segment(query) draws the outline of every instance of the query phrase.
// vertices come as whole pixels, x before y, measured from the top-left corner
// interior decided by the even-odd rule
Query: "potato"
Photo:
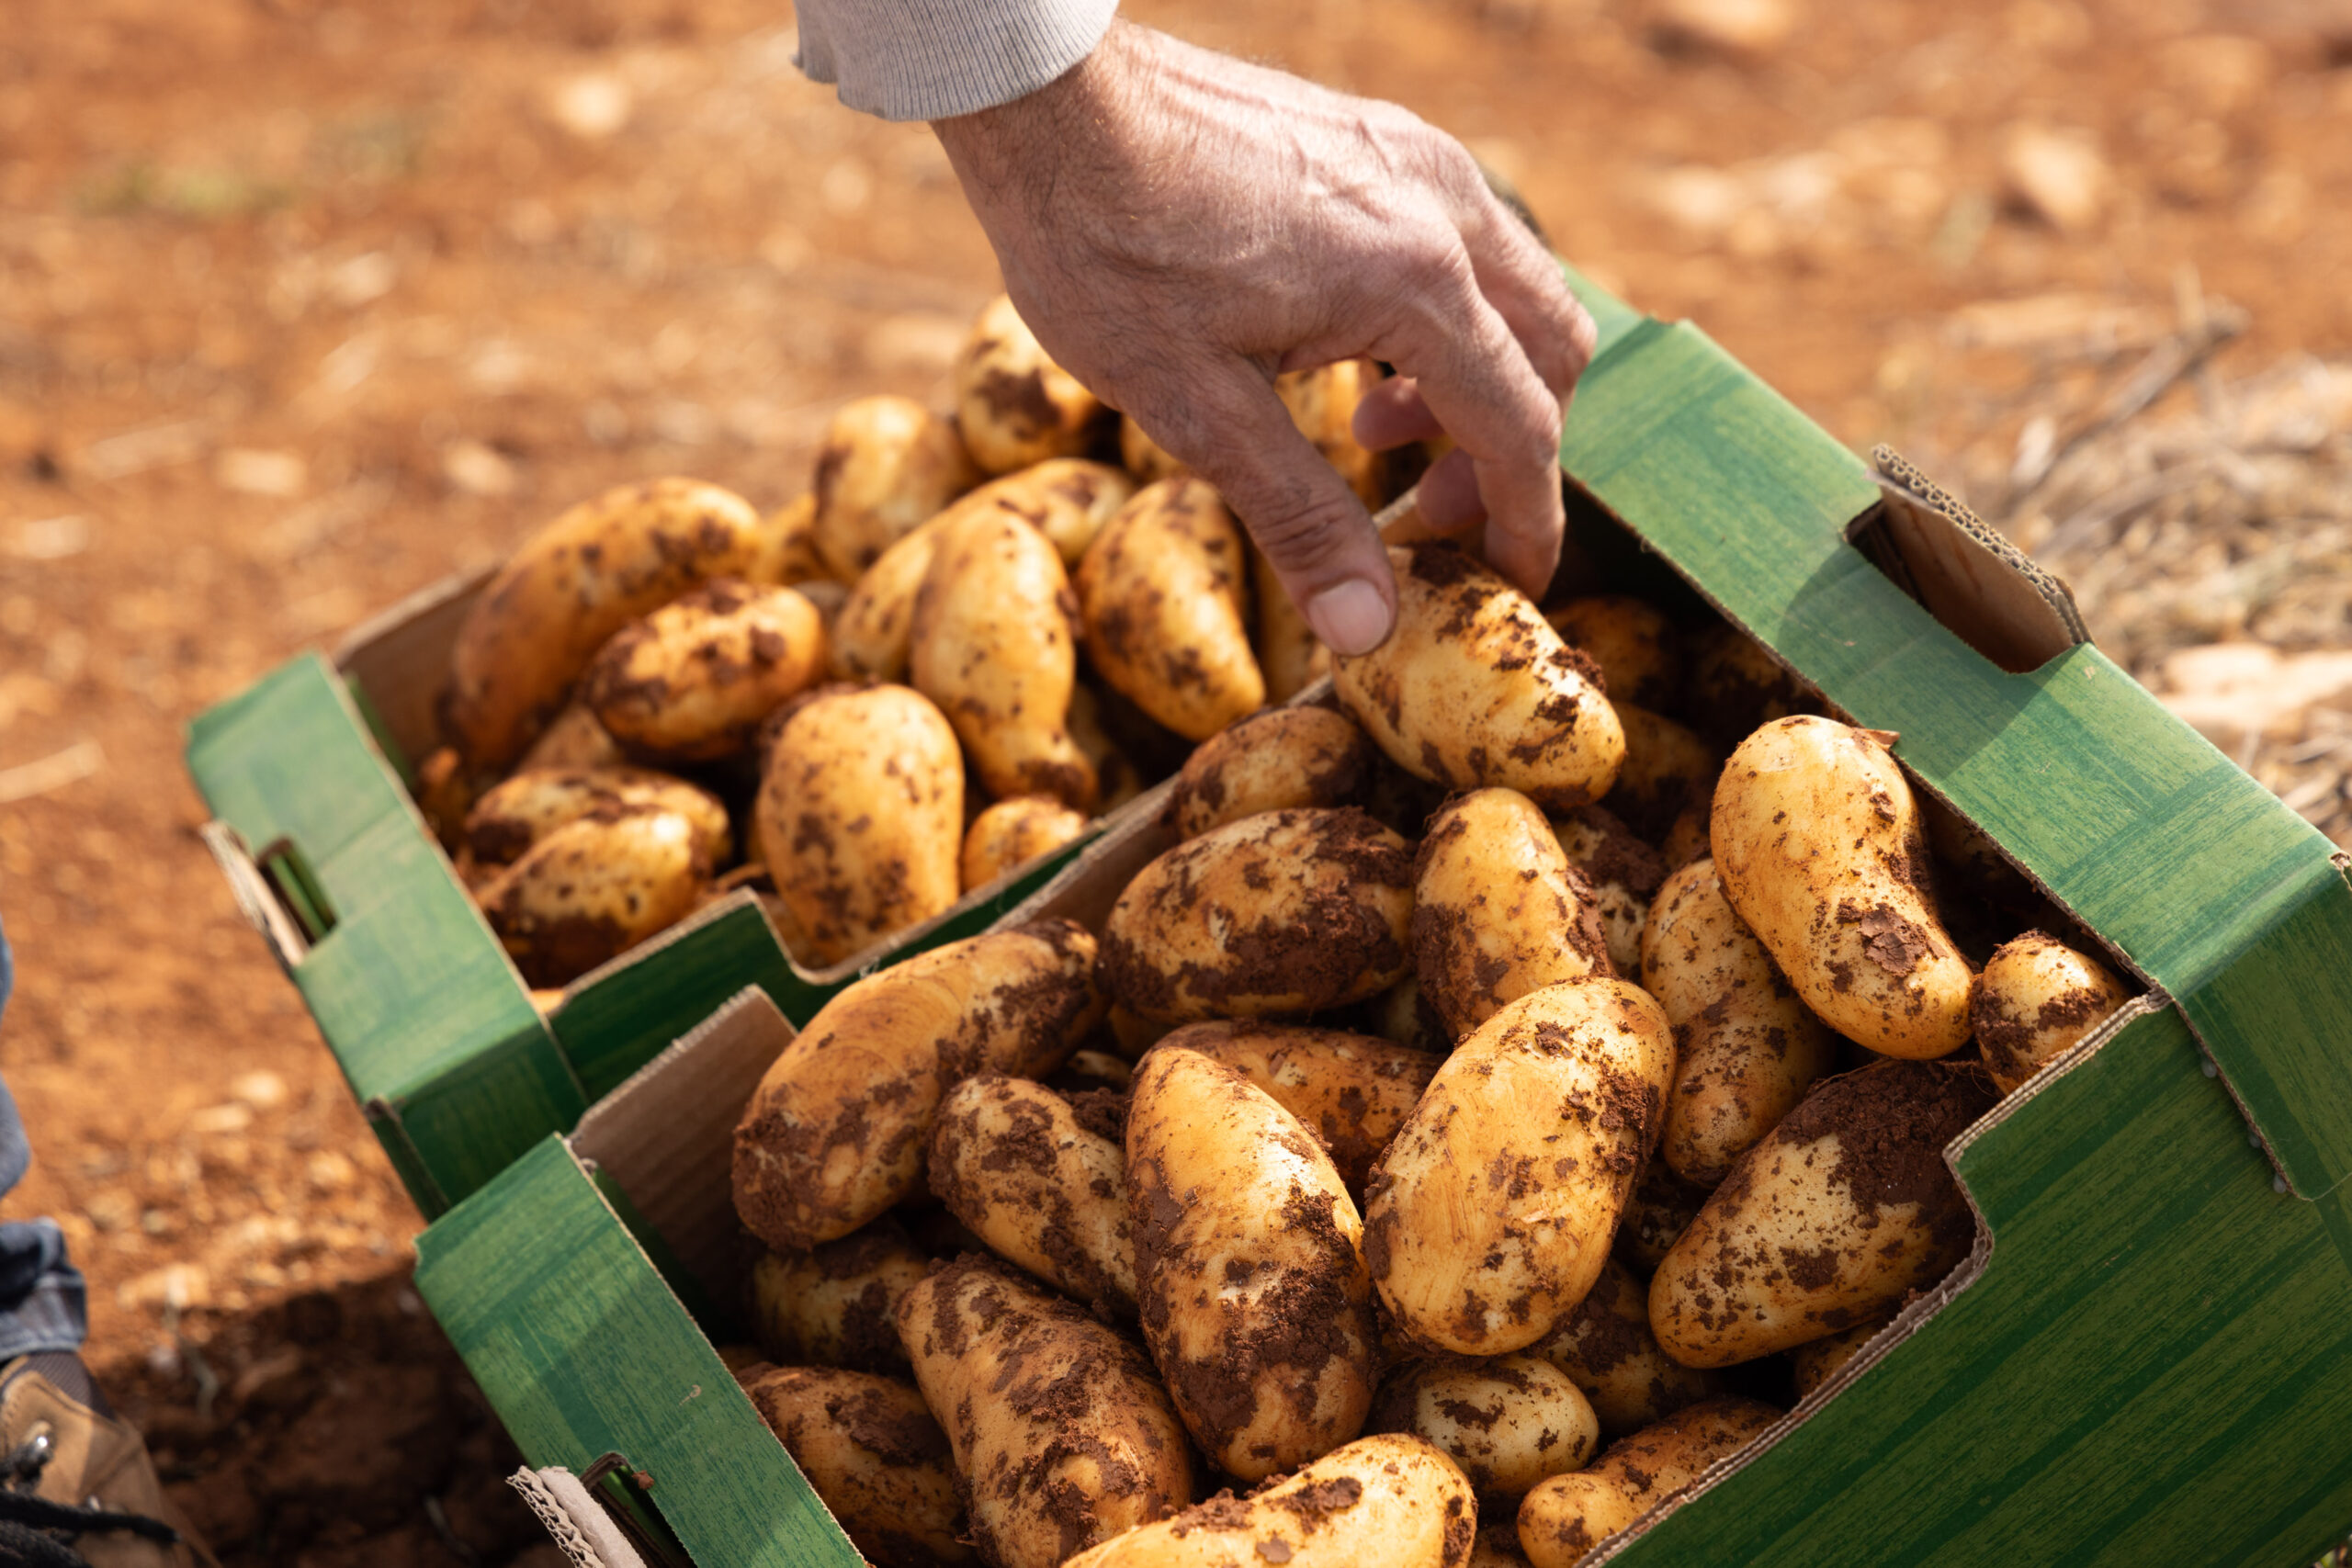
[[[1180,837],[1190,840],[1226,823],[1265,811],[1292,807],[1328,807],[1359,804],[1378,761],[1378,753],[1363,731],[1343,715],[1327,708],[1306,706],[1267,710],[1246,717],[1202,743],[1182,766],[1167,809]]]
[[[963,1542],[963,1509],[956,1493],[948,1442],[916,1388],[897,1379],[836,1369],[775,1368],[747,1385],[746,1393],[862,1556],[877,1568],[926,1568],[929,1564],[969,1562],[973,1554]]]
[[[1405,841],[1357,809],[1281,809],[1227,824],[1167,852],[1148,864],[1121,894],[1104,923],[1102,966],[1104,983],[1115,998],[1144,1018],[1168,1022],[1305,1014],[1362,999],[1396,982],[1408,965],[1411,863]]]
[[[1196,743],[1264,704],[1267,687],[1248,639],[1243,536],[1214,490],[1196,479],[1162,480],[1137,492],[1102,529],[1078,570],[1076,582],[1089,657],[1102,678],[1157,722]]]
[[[943,525],[930,569],[916,597],[910,633],[910,679],[946,715],[986,789],[997,796],[1046,794],[1079,810],[1091,809],[1099,789],[1094,769],[1066,728],[1077,660],[1074,605],[1064,567],[1051,542],[1025,522],[998,512],[962,516]]]
[[[1722,757],[1692,730],[1675,721],[1625,701],[1613,705],[1624,734],[1624,764],[1604,803],[1643,838],[1662,838],[1699,783],[1715,776],[1724,765]]]
[[[759,517],[747,502],[718,486],[673,477],[611,490],[564,513],[531,536],[473,601],[451,647],[449,682],[441,695],[440,718],[447,737],[475,769],[492,770],[512,763],[561,708],[571,687],[601,646],[623,626],[709,580],[742,575],[755,565],[760,549]]]
[[[988,505],[1021,517],[1053,543],[1067,570],[1075,571],[1102,528],[1132,497],[1137,488],[1131,477],[1111,465],[1076,458],[1053,458],[980,487],[958,507]]]
[[[1436,1072],[1441,1058],[1435,1054],[1344,1031],[1258,1022],[1209,1021],[1183,1026],[1163,1037],[1162,1043],[1193,1050],[1239,1072],[1317,1136],[1351,1195],[1361,1191],[1374,1159],[1391,1141]]]
[[[1417,976],[1409,975],[1366,1004],[1365,1016],[1380,1037],[1394,1043],[1441,1056],[1452,1051],[1455,1038],[1422,996]]]
[[[1781,1416],[1781,1411],[1757,1401],[1726,1396],[1699,1403],[1611,1445],[1590,1469],[1550,1479],[1529,1492],[1518,1515],[1520,1542],[1533,1568],[1570,1568],[1607,1537],[1634,1523],[1652,1506],[1687,1486],[1715,1462],[1736,1453]]]
[[[1081,1125],[1067,1099],[1038,1083],[983,1073],[963,1080],[942,1100],[929,1149],[929,1190],[991,1250],[1075,1300],[1130,1318],[1136,1310],[1136,1282],[1122,1145]]]
[[[992,1568],[1054,1568],[1084,1549],[1180,1511],[1193,1496],[1192,1452],[1168,1398],[1143,1351],[1074,1304],[1035,1289],[994,1262],[968,1257],[941,1268],[911,1290],[900,1304],[898,1322],[925,1401],[944,1420],[968,1512],[969,1540]]]
[[[1052,458],[1078,456],[1092,446],[1108,414],[1101,402],[1075,378],[1050,359],[1007,296],[998,296],[977,317],[953,371],[956,425],[975,460],[990,474],[1005,474]]]
[[[934,522],[896,541],[856,580],[829,631],[829,665],[831,674],[843,681],[903,682],[910,663],[915,600],[935,558],[940,532]]]
[[[854,583],[888,549],[981,479],[955,426],[908,398],[881,394],[843,403],[829,422],[820,444],[813,482],[813,545],[831,577]]]
[[[1123,415],[1120,422],[1119,441],[1121,459],[1126,470],[1141,483],[1148,484],[1186,474],[1187,468],[1163,448],[1129,416]]]
[[[1792,1348],[1788,1354],[1793,1366],[1796,1391],[1800,1398],[1812,1393],[1851,1360],[1860,1350],[1892,1323],[1894,1314],[1891,1312],[1838,1333]]]
[[[802,941],[794,956],[820,964],[832,964],[951,908],[959,897],[964,785],[962,759],[953,729],[928,699],[902,686],[820,691],[789,714],[770,746],[754,809],[755,844]]]
[[[896,1221],[886,1216],[851,1234],[806,1251],[764,1251],[753,1264],[751,1279],[751,1315],[753,1336],[763,1354],[779,1365],[819,1365],[882,1372],[905,1367],[906,1356],[896,1331],[897,1301],[929,1271],[930,1260]]]
[[[570,701],[526,750],[513,770],[516,773],[556,768],[599,768],[621,765],[627,760],[620,747],[584,705],[576,699]]]
[[[1265,681],[1269,703],[1284,704],[1329,671],[1329,656],[1274,571],[1271,561],[1253,540],[1250,546],[1256,655]]]
[[[764,1359],[754,1346],[719,1344],[714,1346],[715,1351],[740,1386],[746,1389],[761,1376],[776,1370],[775,1364]]]
[[[1101,1050],[1080,1049],[1044,1082],[1072,1100],[1074,1110],[1078,1110],[1081,1125],[1102,1130],[1080,1107],[1080,1097],[1092,1091],[1105,1091],[1123,1098],[1132,1083],[1133,1064],[1123,1057]],[[1116,1134],[1111,1140],[1124,1148],[1124,1106],[1118,1111]]]
[[[756,558],[744,575],[751,582],[773,586],[793,586],[808,581],[833,581],[831,570],[817,548],[815,525],[817,503],[814,492],[803,495],[763,517],[758,526],[759,544]]]
[[[1363,394],[1382,378],[1377,364],[1365,358],[1340,361],[1313,369],[1285,373],[1276,378],[1275,390],[1290,412],[1294,423],[1369,508],[1378,508],[1385,500],[1388,465],[1384,455],[1369,451],[1354,438],[1352,415]]]
[[[520,772],[481,795],[465,821],[465,843],[478,862],[492,865],[508,864],[557,828],[585,818],[609,818],[636,810],[665,810],[683,816],[694,826],[695,845],[709,863],[721,864],[732,853],[729,822],[723,805],[709,793],[681,779],[653,770],[620,766],[602,768],[561,768]]]
[[[1605,1263],[1592,1289],[1569,1315],[1528,1350],[1565,1374],[1589,1399],[1602,1433],[1614,1438],[1651,1424],[1720,1390],[1713,1371],[1684,1367],[1665,1354],[1649,1327],[1646,1285],[1613,1257]]]
[[[1527,1559],[1520,1547],[1515,1518],[1481,1526],[1477,1533],[1467,1568],[1530,1568]]]
[[[1077,839],[1086,831],[1090,818],[1048,795],[1021,795],[995,803],[979,812],[967,831],[960,857],[961,886],[967,894]]]
[[[1083,680],[1074,687],[1067,724],[1073,739],[1095,768],[1099,783],[1098,815],[1107,815],[1141,795],[1146,786],[1140,769],[1121,746],[1113,739],[1103,726],[1102,701],[1092,686]]]
[[[1106,1011],[1105,1027],[1117,1051],[1132,1062],[1137,1060],[1172,1029],[1172,1024],[1144,1018],[1114,998]]]
[[[1671,1030],[1657,1003],[1630,983],[1596,976],[1535,990],[1498,1010],[1448,1057],[1396,1137],[1375,1163],[1367,1190],[1365,1254],[1376,1288],[1401,1331],[1418,1345],[1465,1354],[1501,1354],[1534,1344],[1582,1300],[1598,1277],[1626,1197],[1654,1140],[1673,1062]]]
[[[1634,834],[1621,819],[1600,807],[1584,807],[1554,818],[1550,826],[1564,855],[1592,885],[1596,909],[1613,970],[1628,978],[1639,975],[1641,932],[1647,920],[1651,902],[1668,868],[1660,853]]]
[[[1713,799],[1719,771],[1691,782],[1682,805],[1659,842],[1659,852],[1668,869],[1679,869],[1694,860],[1713,854],[1710,839]]]
[[[1972,1027],[1995,1085],[2005,1094],[2015,1091],[2054,1057],[2086,1036],[2129,999],[2130,993],[2111,971],[2094,959],[2038,931],[2026,932],[1996,950],[1974,983],[1970,1010]]]
[[[1721,1367],[1782,1350],[1843,1329],[1900,1303],[1908,1291],[1929,1288],[1967,1255],[1976,1231],[1973,1214],[1943,1159],[1943,1148],[1998,1098],[1977,1066],[1893,1061],[1823,1082],[1761,1143],[1741,1158],[1658,1266],[1650,1288],[1650,1323],[1662,1348],[1686,1366]]]
[[[1654,710],[1674,707],[1681,688],[1682,657],[1678,632],[1660,611],[1640,599],[1624,595],[1599,595],[1575,599],[1545,612],[1545,617],[1569,645],[1580,650],[1600,670],[1607,695],[1614,705],[1634,704]]]
[[[1324,1455],[1294,1474],[1238,1500],[1226,1491],[1169,1519],[1134,1530],[1070,1560],[1064,1568],[1253,1568],[1278,1562],[1292,1568],[1464,1568],[1471,1562],[1476,1508],[1469,1484],[1453,1463],[1430,1443],[1405,1433],[1360,1438]]]
[[[443,746],[427,754],[415,767],[410,793],[421,818],[446,851],[455,855],[463,844],[465,823],[480,793],[479,783],[454,748]]]
[[[1667,1106],[1660,1156],[1679,1176],[1711,1188],[1724,1179],[1737,1157],[1764,1138],[1835,1063],[1835,1039],[1796,997],[1769,953],[1725,900],[1712,860],[1701,860],[1675,873],[1659,891],[1643,936],[1640,973],[1645,987],[1659,1001],[1675,1028],[1679,1066]]]
[[[1728,748],[1764,724],[1795,714],[1815,711],[1820,694],[1785,668],[1765,646],[1731,625],[1718,624],[1695,636],[1690,643],[1682,712],[1692,727],[1713,744]]]
[[[1698,1213],[1711,1190],[1684,1181],[1663,1160],[1653,1156],[1637,1178],[1613,1245],[1613,1255],[1645,1281]]]
[[[1568,862],[1541,809],[1518,791],[1491,787],[1455,796],[1433,818],[1417,855],[1411,937],[1420,992],[1456,1038],[1469,1032],[1511,1001],[1546,986],[1591,975],[1613,975],[1591,883]]]
[[[710,867],[694,823],[675,811],[639,809],[571,821],[548,833],[481,890],[479,901],[483,914],[529,986],[561,987],[666,928],[691,911]]]
[[[814,606],[794,590],[722,579],[673,601],[618,631],[601,649],[583,676],[581,697],[607,733],[635,751],[675,761],[705,761],[742,751],[767,714],[819,680],[825,668],[825,633]]]
[[[767,1069],[740,1120],[734,1138],[733,1192],[740,1218],[771,1247],[805,1249],[848,1235],[922,1189],[928,1145],[940,1100],[956,1082],[983,1071],[1035,1077],[1060,1065],[1101,1015],[1092,979],[1095,941],[1073,921],[1043,920],[947,944],[855,982],[831,998]]]
[[[1599,1445],[1600,1428],[1594,1410],[1574,1382],[1547,1361],[1527,1353],[1485,1359],[1446,1358],[1407,1363],[1383,1378],[1366,1429],[1373,1432],[1411,1432],[1433,1443],[1459,1466],[1483,1503],[1518,1497],[1551,1475],[1575,1471],[1589,1461]]]
[[[1398,621],[1389,639],[1368,655],[1334,659],[1334,683],[1341,704],[1392,760],[1418,777],[1458,790],[1498,785],[1517,789],[1550,811],[1599,801],[1613,784],[1625,757],[1624,730],[1580,657],[1566,646],[1523,595],[1452,545],[1433,543],[1389,551],[1398,581]]]
[[[1923,1060],[1950,1054],[1968,1039],[1971,971],[1939,921],[1926,880],[1928,863],[1915,801],[1885,737],[1815,716],[1773,720],[1739,744],[1715,789],[1711,825],[1714,863],[1729,902],[1774,958],[1804,1003],[1830,1027],[1881,1055]]]

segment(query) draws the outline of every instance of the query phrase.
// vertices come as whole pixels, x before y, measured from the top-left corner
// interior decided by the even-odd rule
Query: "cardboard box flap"
[[[442,743],[435,705],[447,682],[450,648],[481,586],[493,575],[495,568],[485,568],[476,572],[447,578],[416,592],[354,629],[338,643],[332,658],[336,668],[361,686],[389,732],[412,762],[421,761]]]
[[[575,1568],[647,1568],[645,1562],[592,1496],[578,1476],[559,1466],[536,1471],[525,1466],[509,1478],[509,1483],[549,1534],[565,1561]]]

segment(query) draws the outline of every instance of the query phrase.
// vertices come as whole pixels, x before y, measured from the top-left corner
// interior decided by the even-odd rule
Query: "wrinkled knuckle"
[[[1254,540],[1279,570],[1291,572],[1306,571],[1342,549],[1354,519],[1340,506],[1306,491],[1309,488],[1302,481],[1295,488],[1285,485],[1272,492],[1256,513],[1245,519]]]

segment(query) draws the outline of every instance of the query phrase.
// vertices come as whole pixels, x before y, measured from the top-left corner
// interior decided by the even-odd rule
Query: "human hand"
[[[1557,559],[1564,521],[1556,461],[1563,408],[1595,344],[1594,327],[1544,247],[1494,195],[1462,144],[1396,106],[1347,96],[1117,22],[1090,57],[1048,86],[1001,107],[933,124],[1000,260],[1012,299],[1054,359],[1219,491],[1251,533],[1318,637],[1338,653],[1369,652],[1393,626],[1396,591],[1385,551],[1362,503],[1293,425],[1272,386],[1276,374],[1364,355],[1398,369],[1358,407],[1356,437],[1380,450],[1444,432],[1457,444],[1420,481],[1420,513],[1440,532],[1485,525],[1487,559],[1531,593],[1542,593]]]

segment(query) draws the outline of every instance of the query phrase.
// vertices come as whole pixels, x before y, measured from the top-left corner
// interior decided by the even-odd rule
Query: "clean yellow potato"
[[[1075,457],[1089,449],[1108,415],[1102,404],[1075,378],[1051,360],[1007,296],[998,296],[977,316],[954,370],[956,425],[975,460],[990,474],[1006,474],[1051,458]]]
[[[1083,834],[1090,819],[1083,814],[1047,795],[1020,795],[997,802],[979,812],[967,831],[960,857],[960,885],[967,894],[1039,856],[1051,852]]]
[[[1629,702],[1613,703],[1624,734],[1625,760],[1606,803],[1638,836],[1662,838],[1696,787],[1721,772],[1723,757],[1688,727]]]
[[[1252,539],[1249,546],[1256,654],[1266,685],[1268,702],[1284,705],[1329,671],[1329,656],[1273,570],[1270,559]]]
[[[1798,716],[1772,721],[1740,743],[1714,792],[1710,836],[1716,870],[1732,906],[1770,953],[1804,1002],[1833,1030],[1883,1055],[1926,1060],[1948,1055],[1968,1040],[1972,971],[1940,922],[1926,885],[1927,852],[1912,792],[1883,736],[1816,716]]]
[[[1542,810],[1525,795],[1508,788],[1487,788],[1455,796],[1431,819],[1417,856],[1411,937],[1420,992],[1454,1036],[1465,1035],[1510,1002],[1544,987],[1596,974],[1613,974],[1594,887],[1568,861]]]
[[[828,642],[830,672],[842,681],[903,682],[910,664],[915,601],[935,557],[944,514],[892,543],[854,581],[831,625]]]
[[[1601,1432],[1594,1410],[1574,1382],[1543,1358],[1525,1353],[1481,1359],[1447,1357],[1409,1362],[1384,1374],[1366,1429],[1374,1432],[1411,1432],[1433,1443],[1459,1466],[1483,1503],[1519,1497],[1547,1477],[1578,1469],[1593,1458]]]
[[[1592,885],[1596,908],[1613,969],[1622,976],[1632,977],[1639,975],[1641,931],[1647,921],[1650,905],[1668,868],[1660,853],[1638,837],[1611,812],[1595,806],[1579,807],[1553,818],[1550,826],[1564,855]]]
[[[1308,370],[1289,372],[1277,377],[1274,389],[1291,413],[1294,423],[1369,508],[1377,509],[1385,501],[1388,465],[1385,456],[1363,447],[1353,435],[1352,416],[1363,394],[1382,378],[1378,365],[1370,359],[1350,359]]]
[[[1291,1568],[1465,1568],[1472,1560],[1476,1503],[1466,1478],[1439,1449],[1409,1433],[1362,1437],[1320,1457],[1294,1474],[1238,1500],[1226,1492],[1161,1522],[1141,1528],[1070,1560],[1065,1568],[1255,1568],[1277,1562]]]
[[[806,1251],[763,1251],[753,1264],[751,1283],[751,1326],[761,1351],[775,1364],[835,1366],[873,1372],[903,1369],[907,1358],[898,1336],[895,1314],[899,1299],[928,1272],[930,1260],[892,1217],[885,1216],[851,1234]]]
[[[1306,706],[1269,709],[1242,719],[1197,746],[1180,773],[1167,809],[1180,837],[1187,840],[1240,818],[1285,807],[1327,807],[1360,804],[1379,761],[1376,750],[1359,728],[1344,715],[1325,707]]]
[[[754,809],[754,842],[802,943],[793,955],[819,965],[835,964],[951,908],[959,897],[964,784],[962,755],[953,730],[933,703],[904,686],[820,690],[789,713],[770,746]]]
[[[832,581],[831,572],[816,547],[816,496],[808,492],[764,516],[759,524],[759,545],[756,558],[745,575],[750,581],[763,585],[791,586],[808,581]]]
[[[1306,1463],[1359,1432],[1372,1399],[1377,1339],[1361,1245],[1362,1221],[1331,1161],[1302,1122],[1237,1071],[1200,1053],[1164,1042],[1148,1054],[1135,1074],[1126,1128],[1127,1177],[1143,1334],[1181,1416],[1204,1452],[1224,1472],[1249,1482]]]
[[[770,713],[820,679],[825,669],[825,631],[810,602],[789,587],[757,587],[741,580],[722,579],[679,598],[616,633],[593,660],[582,682],[582,698],[605,731],[636,751],[676,761],[707,761],[741,752]]]
[[[1814,1392],[1854,1358],[1856,1354],[1892,1322],[1894,1314],[1892,1311],[1838,1333],[1794,1348],[1788,1353],[1793,1365],[1796,1392],[1801,1398]]]
[[[2110,970],[2095,959],[2038,931],[2026,932],[1995,951],[1976,980],[1969,1010],[1973,1030],[1994,1083],[2005,1094],[2015,1091],[2052,1059],[2089,1034],[2130,998],[2130,992]]]
[[[1249,642],[1243,536],[1216,492],[1204,481],[1187,478],[1163,481],[1138,491],[1101,531],[1075,575],[1089,658],[1102,678],[1160,725],[1197,743],[1266,702],[1266,683]]]
[[[558,768],[599,768],[621,765],[627,761],[620,747],[585,705],[575,698],[568,704],[528,747],[514,767],[514,773]]]
[[[1646,1163],[1629,1197],[1614,1246],[1614,1255],[1645,1281],[1701,1210],[1711,1190],[1684,1181],[1663,1160],[1654,1156]]]
[[[1709,858],[1676,871],[1659,891],[1642,938],[1641,980],[1675,1026],[1679,1064],[1667,1106],[1660,1157],[1683,1179],[1709,1188],[1722,1181],[1740,1155],[1761,1141],[1835,1064],[1836,1040],[1795,995],[1764,947],[1733,911]]]
[[[1518,1516],[1520,1543],[1533,1568],[1571,1568],[1604,1539],[1636,1521],[1649,1508],[1687,1486],[1715,1462],[1738,1451],[1781,1417],[1781,1412],[1758,1401],[1725,1396],[1693,1404],[1611,1445],[1589,1469],[1548,1480],[1527,1494]]]
[[[1665,1354],[1649,1327],[1646,1285],[1613,1257],[1604,1264],[1594,1285],[1576,1309],[1528,1350],[1562,1372],[1588,1397],[1603,1434],[1613,1438],[1644,1427],[1719,1391],[1720,1381],[1712,1371],[1684,1367]]]
[[[1351,1194],[1361,1191],[1374,1159],[1392,1140],[1436,1072],[1442,1059],[1435,1054],[1348,1032],[1275,1023],[1219,1021],[1185,1025],[1162,1037],[1161,1043],[1193,1050],[1238,1071],[1317,1136]]]
[[[1121,894],[1106,920],[1102,939],[1102,978],[1114,997],[1143,1018],[1167,1022],[1301,1015],[1363,999],[1394,984],[1408,969],[1412,869],[1406,841],[1357,809],[1280,809],[1227,824],[1166,852],[1141,870]]]
[[[925,1403],[943,1418],[968,1511],[969,1539],[991,1568],[1055,1568],[1083,1550],[1182,1510],[1193,1494],[1190,1445],[1143,1350],[1072,1303],[1034,1287],[993,1261],[967,1257],[931,1274],[901,1301],[898,1321]]]
[[[606,817],[583,817],[551,830],[481,889],[479,901],[484,916],[530,987],[561,987],[689,914],[710,868],[693,821],[669,809],[635,809]]]
[[[971,1561],[973,1553],[963,1542],[963,1509],[956,1493],[949,1443],[915,1387],[899,1379],[839,1369],[787,1367],[772,1369],[746,1384],[747,1395],[860,1553],[875,1564],[957,1563]]]
[[[614,766],[593,768],[556,768],[519,772],[478,797],[465,820],[465,843],[478,862],[490,866],[510,863],[555,829],[585,818],[610,818],[638,810],[670,810],[692,823],[696,847],[710,865],[725,863],[732,850],[725,807],[710,793],[669,774],[647,769]]]
[[[446,734],[475,770],[496,770],[513,762],[559,712],[579,676],[600,648],[625,626],[710,580],[744,575],[760,557],[759,517],[748,502],[719,487],[680,477],[617,488],[562,513],[530,536],[473,601],[452,645],[448,683],[442,695],[440,716]]]
[[[1846,1328],[1899,1304],[1909,1291],[1930,1288],[1967,1255],[1976,1232],[1973,1214],[1943,1159],[1943,1148],[1998,1098],[1975,1066],[1892,1061],[1823,1082],[1761,1143],[1741,1158],[1659,1265],[1650,1285],[1652,1331],[1666,1352],[1689,1367],[1721,1367],[1770,1354]]]
[[[733,1191],[738,1214],[752,1232],[774,1248],[806,1248],[848,1235],[921,1190],[928,1145],[941,1099],[957,1081],[983,1071],[1039,1077],[1064,1061],[1101,1016],[1092,975],[1096,942],[1075,921],[1046,919],[947,944],[855,982],[827,1002],[770,1066],[742,1114],[734,1137]]]
[[[1082,1125],[1069,1100],[1043,1084],[983,1073],[960,1082],[941,1103],[930,1146],[928,1171],[930,1190],[994,1252],[1073,1299],[1127,1318],[1136,1311],[1136,1280],[1122,1145]]]
[[[853,584],[893,545],[936,514],[981,479],[954,425],[907,397],[883,395],[854,399],[835,412],[821,440],[813,479],[814,513],[810,526],[815,548],[832,578]]]
[[[1670,1027],[1657,1003],[1631,983],[1597,976],[1544,987],[1505,1006],[1453,1051],[1375,1167],[1367,1188],[1365,1254],[1375,1285],[1400,1330],[1417,1345],[1464,1354],[1493,1355],[1521,1349],[1541,1339],[1584,1298],[1598,1278],[1636,1172],[1653,1145],[1674,1059]]]
[[[1545,618],[1571,646],[1580,650],[1600,669],[1610,700],[1621,708],[1629,702],[1654,710],[1674,707],[1681,688],[1683,660],[1679,634],[1662,612],[1640,598],[1611,594],[1577,598],[1545,612]]]
[[[1418,777],[1460,790],[1498,784],[1516,789],[1553,811],[1600,800],[1613,784],[1626,756],[1625,732],[1582,658],[1568,648],[1525,596],[1451,544],[1434,543],[1389,550],[1398,585],[1398,620],[1391,637],[1368,655],[1334,659],[1335,685],[1340,703],[1393,761]]]
[[[1765,646],[1729,624],[1718,624],[1690,638],[1681,712],[1692,727],[1715,745],[1729,747],[1764,724],[1792,715],[1816,711],[1820,694],[1781,665]]]

